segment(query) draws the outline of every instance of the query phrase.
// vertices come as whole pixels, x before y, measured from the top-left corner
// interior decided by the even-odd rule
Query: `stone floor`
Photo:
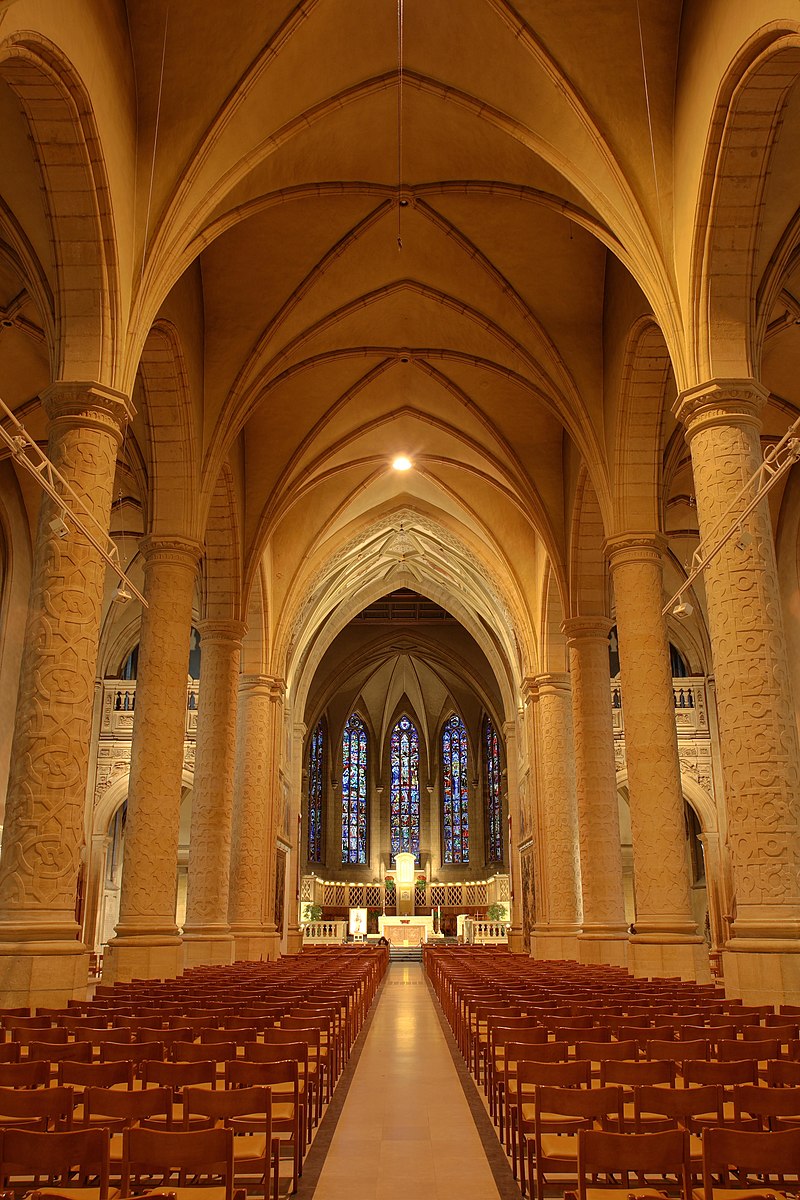
[[[299,1194],[301,1200],[392,1200],[424,1194],[426,1200],[501,1200],[520,1196],[480,1098],[458,1057],[451,1052],[452,1040],[439,1015],[420,964],[396,964],[390,967],[378,998],[354,1068],[343,1077],[307,1159]]]

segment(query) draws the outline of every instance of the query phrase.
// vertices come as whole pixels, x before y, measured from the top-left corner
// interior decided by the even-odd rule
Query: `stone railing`
[[[124,740],[132,738],[132,733],[136,702],[136,681],[127,681],[108,679],[103,681],[103,690],[100,729],[100,737],[110,737],[116,740]],[[185,729],[187,737],[194,737],[196,733],[198,704],[199,682],[194,680],[188,684],[185,720]]]
[[[673,678],[673,696],[676,724],[679,737],[693,736],[706,737],[710,736],[707,705],[706,680],[702,677]],[[611,686],[613,720],[615,737],[624,736],[624,710],[622,689],[619,682],[613,679]]]
[[[306,924],[303,928],[304,944],[340,944],[346,941],[347,922],[343,921],[327,921],[323,920]]]
[[[494,945],[507,943],[508,938],[506,921],[493,921],[467,918],[464,922],[464,941],[470,944],[481,945]]]

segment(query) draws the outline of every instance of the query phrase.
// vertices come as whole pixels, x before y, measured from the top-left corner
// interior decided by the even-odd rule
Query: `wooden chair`
[[[70,1087],[45,1087],[32,1089],[16,1088],[0,1088],[0,1128],[21,1127],[42,1132],[60,1127],[69,1128],[71,1124],[74,1105],[74,1093]]]
[[[98,1062],[82,1063],[68,1060],[58,1063],[58,1082],[60,1086],[68,1086],[82,1090],[88,1087],[110,1088],[116,1086],[133,1087],[133,1065],[130,1061],[110,1062]]]
[[[0,1042],[0,1064],[14,1064],[20,1062],[20,1043],[16,1041],[10,1041],[8,1042]]]
[[[701,1136],[704,1128],[723,1125],[725,1121],[723,1104],[724,1098],[722,1086],[715,1084],[688,1088],[666,1088],[655,1086],[643,1086],[634,1090],[634,1120],[636,1133],[650,1132],[673,1128],[681,1129],[689,1135],[688,1151],[691,1168],[699,1172],[702,1161],[702,1149]]]
[[[589,1089],[591,1082],[591,1063],[587,1060],[581,1061],[559,1062],[539,1061],[525,1057],[517,1060],[515,1103],[509,1096],[509,1123],[511,1128],[512,1166],[514,1177],[517,1178],[517,1161],[519,1165],[520,1188],[524,1196],[526,1189],[526,1156],[528,1140],[535,1136],[536,1090],[540,1085]],[[531,1051],[540,1051],[551,1047],[531,1047]]]
[[[593,1130],[582,1130],[578,1132],[577,1167],[577,1200],[596,1200],[617,1196],[627,1200],[632,1196],[662,1197],[663,1191],[651,1190],[654,1179],[662,1189],[668,1177],[675,1175],[679,1180],[682,1200],[690,1200],[691,1184],[688,1154],[688,1135],[680,1130],[644,1133],[622,1133]],[[606,1176],[606,1186],[586,1186],[589,1181],[595,1182],[597,1176]],[[575,1193],[565,1192],[565,1199],[575,1197]],[[630,1181],[633,1174],[637,1182]]]
[[[800,1062],[780,1059],[781,1060],[769,1060],[767,1063],[766,1080],[769,1087],[800,1087]]]
[[[197,1127],[198,1118],[204,1119],[206,1128],[221,1124],[231,1129],[234,1135],[234,1166],[237,1179],[242,1176],[255,1177],[263,1188],[265,1196],[269,1194],[271,1179],[273,1200],[278,1200],[280,1153],[280,1140],[272,1137],[272,1104],[270,1088],[265,1086],[251,1086],[215,1092],[188,1087],[184,1090],[183,1101],[184,1128]]]
[[[67,1043],[69,1036],[69,1032],[66,1028],[54,1027],[48,1024],[47,1026],[29,1025],[12,1029],[12,1041],[16,1043],[21,1047],[27,1047],[33,1042],[60,1045]]]
[[[770,1186],[769,1179],[775,1177],[778,1185],[787,1181],[800,1182],[800,1130],[773,1132],[747,1132],[735,1129],[709,1128],[703,1133],[703,1188],[693,1191],[694,1200],[728,1200],[738,1195],[782,1200],[783,1194]],[[730,1175],[732,1169],[736,1172],[738,1188],[751,1190],[732,1191]],[[748,1176],[754,1177],[748,1184]]]
[[[308,1058],[308,1044],[303,1041],[288,1041],[277,1044],[267,1043],[263,1044],[253,1043],[246,1046],[245,1061],[260,1063],[293,1060],[298,1063],[300,1097],[306,1111],[305,1122],[306,1138],[310,1143],[312,1134],[315,1093],[315,1086],[309,1075]]]
[[[727,1089],[737,1084],[756,1083],[758,1076],[758,1065],[755,1059],[742,1059],[733,1061],[723,1062],[700,1060],[686,1060],[683,1065],[683,1076],[686,1086],[720,1083]]]
[[[755,1130],[764,1132],[800,1127],[800,1088],[741,1085],[733,1087],[732,1094],[735,1124],[740,1129],[752,1126]]]
[[[123,1162],[122,1187],[126,1195],[130,1193],[132,1182],[147,1178],[161,1178],[161,1185],[173,1191],[177,1200],[190,1200],[198,1195],[197,1188],[181,1186],[186,1174],[220,1176],[222,1185],[202,1187],[202,1200],[246,1200],[246,1190],[234,1188],[234,1167],[233,1134],[229,1128],[182,1131],[155,1131],[134,1126],[123,1133]],[[177,1173],[180,1186],[173,1187],[168,1182]]]
[[[109,1134],[107,1129],[82,1130],[62,1132],[38,1132],[25,1129],[5,1128],[0,1135],[0,1186],[9,1187],[17,1180],[33,1181],[35,1188],[41,1179],[47,1179],[47,1194],[67,1200],[106,1200],[119,1194],[115,1191],[109,1192]],[[86,1181],[96,1177],[97,1184],[91,1187]]]
[[[43,1061],[25,1061],[21,1062],[0,1063],[0,1088],[34,1088],[47,1087],[50,1082],[51,1072],[50,1063]]]
[[[286,1140],[292,1151],[292,1176],[291,1193],[296,1192],[302,1171],[306,1132],[306,1108],[300,1091],[298,1062],[294,1060],[288,1060],[256,1063],[236,1060],[226,1063],[226,1090],[255,1086],[269,1087],[271,1094],[272,1131],[275,1136],[287,1135]]]
[[[589,1089],[540,1086],[535,1091],[534,1138],[528,1142],[527,1156],[528,1178],[533,1180],[535,1168],[536,1194],[541,1200],[545,1197],[548,1173],[571,1173],[577,1177],[577,1134],[582,1129],[613,1125],[621,1131],[623,1116],[623,1088],[616,1086]]]

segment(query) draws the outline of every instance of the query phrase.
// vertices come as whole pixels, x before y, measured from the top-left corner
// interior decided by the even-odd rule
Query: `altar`
[[[433,918],[424,916],[401,917],[395,916],[378,916],[379,933],[387,939],[391,945],[399,947],[416,947],[426,942],[434,933]]]

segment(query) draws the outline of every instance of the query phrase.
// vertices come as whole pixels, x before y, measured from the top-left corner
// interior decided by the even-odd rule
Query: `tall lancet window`
[[[343,756],[342,783],[342,863],[355,864],[367,864],[367,772],[368,742],[366,728],[357,714],[353,713],[349,718],[344,729],[342,746]]]
[[[499,864],[504,859],[503,846],[501,779],[501,771],[498,734],[491,720],[487,715],[484,722],[484,794],[487,849],[487,861]]]
[[[312,734],[309,750],[308,783],[308,835],[307,856],[308,862],[319,863],[323,862],[323,831],[325,747],[325,719],[320,719]]]
[[[468,863],[469,859],[468,773],[467,760],[467,734],[463,720],[454,713],[446,722],[442,734],[443,849],[443,863],[448,864]]]
[[[391,734],[390,749],[391,782],[390,807],[391,853],[392,862],[398,853],[413,852],[418,863],[420,858],[420,799],[419,776],[419,740],[417,730],[407,716],[402,716],[397,722]]]

